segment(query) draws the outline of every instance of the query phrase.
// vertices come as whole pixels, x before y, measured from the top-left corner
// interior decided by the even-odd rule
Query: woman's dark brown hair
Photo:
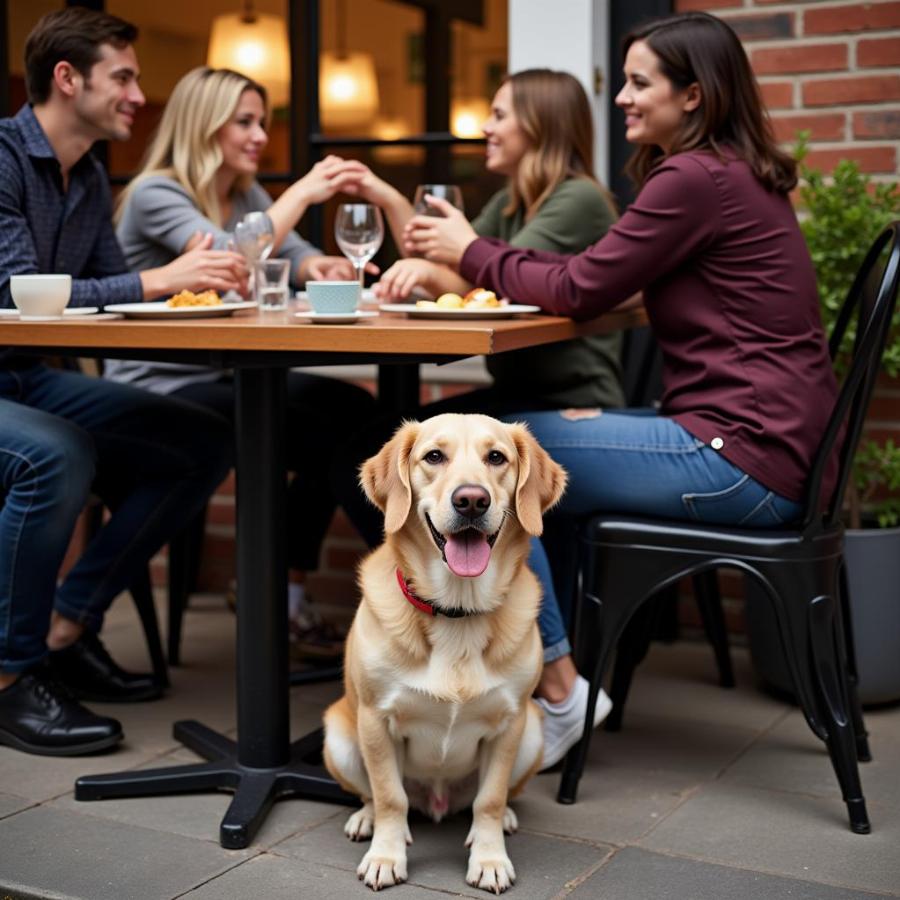
[[[787,194],[797,183],[796,162],[777,146],[770,121],[744,49],[734,31],[720,19],[703,12],[690,12],[648,22],[628,34],[624,41],[624,55],[635,42],[642,41],[658,57],[660,71],[680,92],[697,82],[702,100],[696,109],[684,114],[681,127],[669,151],[669,155],[704,148],[722,157],[725,147],[748,164],[758,179],[768,189]],[[658,146],[642,145],[631,157],[625,171],[641,186],[653,167],[665,153]]]

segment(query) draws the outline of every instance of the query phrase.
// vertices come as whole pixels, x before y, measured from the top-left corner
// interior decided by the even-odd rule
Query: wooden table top
[[[588,335],[636,327],[647,323],[643,310],[613,311],[589,322],[576,323],[568,318],[544,315],[529,315],[507,319],[424,320],[407,318],[402,314],[386,314],[351,325],[306,324],[293,317],[293,309],[287,312],[240,311],[229,317],[186,319],[130,319],[109,315],[73,317],[45,322],[23,322],[12,318],[0,320],[0,346],[19,347],[82,349],[126,348],[147,350],[258,351],[331,352],[373,354],[450,355],[464,356],[495,353]]]

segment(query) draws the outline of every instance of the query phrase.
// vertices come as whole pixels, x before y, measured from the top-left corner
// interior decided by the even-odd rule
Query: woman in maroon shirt
[[[804,483],[837,393],[819,313],[814,271],[788,197],[796,182],[794,161],[778,149],[744,50],[731,28],[706,13],[688,13],[652,22],[631,33],[625,41],[625,85],[615,100],[626,116],[626,138],[638,146],[628,168],[641,190],[635,202],[601,240],[574,258],[512,248],[493,239],[478,239],[463,218],[444,205],[445,219],[416,217],[407,228],[407,249],[458,267],[464,278],[516,300],[579,319],[593,318],[642,290],[647,313],[663,356],[663,396],[659,415],[641,416],[583,410],[522,414],[540,442],[571,473],[562,511],[574,514],[601,511],[634,513],[762,528],[782,525],[799,516]],[[544,553],[537,547],[531,562],[551,591]]]

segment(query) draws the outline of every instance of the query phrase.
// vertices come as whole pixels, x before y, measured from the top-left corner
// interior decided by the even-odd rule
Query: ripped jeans
[[[755,528],[779,527],[799,517],[802,506],[775,493],[742,471],[671,419],[661,416],[617,412],[571,419],[558,411],[504,416],[505,421],[525,421],[540,444],[569,473],[569,484],[557,511],[564,519],[602,512],[635,514]],[[570,652],[563,618],[557,623],[547,622],[547,612],[559,608],[567,619],[572,596],[572,560],[564,561],[552,555],[554,570],[566,565],[567,572],[556,571],[560,603],[543,602],[542,619],[546,663]],[[550,563],[541,541],[534,539],[529,563],[540,579],[547,599],[555,593]]]

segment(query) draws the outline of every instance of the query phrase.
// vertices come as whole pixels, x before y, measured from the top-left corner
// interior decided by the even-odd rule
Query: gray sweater
[[[226,249],[235,226],[247,212],[265,210],[273,203],[269,194],[255,181],[246,192],[235,195],[231,215],[222,229],[202,214],[186,189],[173,178],[153,176],[140,182],[129,199],[115,233],[131,271],[141,271],[166,265],[183,252],[183,248],[196,232],[210,233],[214,236],[213,249]],[[221,370],[201,366],[156,362],[108,360],[104,374],[112,380],[133,384],[161,394],[168,394],[193,383],[214,381],[222,375]],[[274,256],[291,260],[291,284],[295,287],[303,287],[298,277],[299,263],[307,257],[321,254],[319,250],[290,230]]]

